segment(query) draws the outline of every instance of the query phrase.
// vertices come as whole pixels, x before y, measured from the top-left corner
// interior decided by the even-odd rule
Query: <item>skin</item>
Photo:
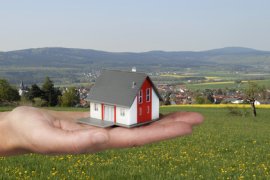
[[[192,133],[192,127],[201,123],[202,123],[203,119],[202,115],[192,112],[178,112],[163,116],[162,116],[160,120],[148,125],[129,129],[120,127],[107,128],[105,129],[76,123],[77,119],[89,116],[89,112],[62,112],[21,106],[9,112],[4,112],[0,113],[0,156],[16,155],[29,153],[50,154],[70,154],[93,153],[109,149],[134,147],[156,142],[181,136],[187,135]]]

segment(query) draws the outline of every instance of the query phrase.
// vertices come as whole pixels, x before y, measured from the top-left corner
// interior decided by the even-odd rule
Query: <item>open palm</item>
[[[64,112],[54,111],[29,107],[18,107],[6,115],[5,121],[8,131],[7,139],[8,145],[12,150],[5,154],[10,155],[31,152],[46,154],[72,154],[94,152],[115,148],[122,148],[138,146],[163,140],[185,135],[190,134],[193,126],[199,124],[203,121],[203,117],[199,113],[185,112],[177,112],[162,117],[159,121],[143,126],[129,129],[121,127],[106,128],[106,129],[76,123],[77,119],[90,116],[88,112]]]

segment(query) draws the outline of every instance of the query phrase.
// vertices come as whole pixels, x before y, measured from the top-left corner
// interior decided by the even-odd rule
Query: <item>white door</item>
[[[110,121],[114,122],[114,107],[113,106],[105,105],[104,106],[104,120],[109,121]]]

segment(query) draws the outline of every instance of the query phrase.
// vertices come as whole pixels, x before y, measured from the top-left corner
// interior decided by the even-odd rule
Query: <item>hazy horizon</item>
[[[270,13],[268,9],[270,6],[270,1],[264,0],[258,1],[246,0],[222,0],[218,1],[210,0],[206,0],[200,3],[194,0],[186,1],[169,0],[129,1],[119,0],[111,1],[93,0],[89,1],[81,0],[70,2],[62,0],[54,1],[51,0],[39,2],[33,0],[17,1],[13,0],[9,1],[1,2],[0,11],[0,15],[2,18],[0,38],[0,51],[8,51],[32,48],[55,47],[93,49],[97,50],[113,52],[143,52],[155,50],[170,51],[199,51],[215,49],[226,47],[244,47],[262,50],[270,51],[270,25],[268,21],[270,18]]]
[[[110,51],[99,49],[80,48],[74,47],[60,47],[54,46],[56,47],[51,46],[53,47],[37,47],[18,49],[11,50],[5,51],[0,51],[0,52],[4,52],[21,51],[31,49],[37,49],[54,48],[72,49],[78,49],[91,50],[104,52],[121,53],[141,53],[154,51],[169,52],[200,52],[212,50],[215,50],[227,48],[239,48],[250,49],[260,51],[267,51],[269,50],[264,50],[258,49],[247,47],[233,46],[223,47],[219,47],[211,49],[199,50],[176,50],[172,51],[168,50],[164,50],[156,49],[144,51]]]

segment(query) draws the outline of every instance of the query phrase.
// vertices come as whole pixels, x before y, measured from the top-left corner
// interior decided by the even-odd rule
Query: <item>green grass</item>
[[[270,179],[270,143],[269,138],[270,130],[269,119],[270,113],[269,109],[258,109],[258,116],[256,119],[252,117],[247,118],[229,115],[227,109],[223,108],[204,108],[182,107],[166,107],[161,109],[162,114],[177,111],[194,111],[202,113],[205,117],[204,125],[194,128],[194,133],[190,136],[184,137],[136,148],[123,149],[119,150],[110,150],[96,154],[68,156],[59,156],[27,155],[12,157],[0,158],[0,179],[69,179],[228,179]],[[71,109],[83,111],[86,109]],[[62,110],[61,107],[56,110]]]

